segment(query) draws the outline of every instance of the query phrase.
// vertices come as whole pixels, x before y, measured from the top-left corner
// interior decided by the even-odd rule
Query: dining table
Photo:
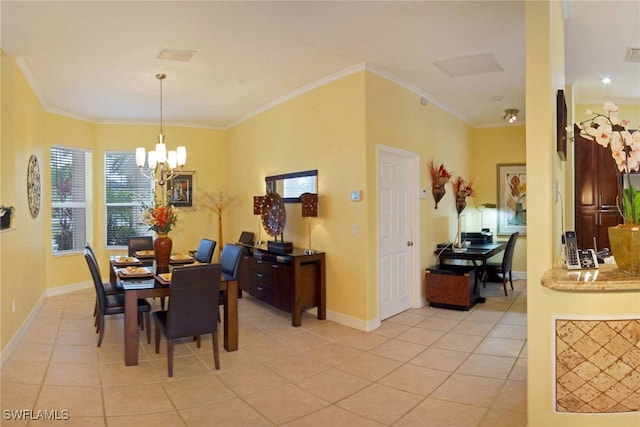
[[[124,321],[124,358],[126,366],[137,365],[139,348],[137,302],[139,298],[162,297],[169,297],[171,292],[170,277],[165,274],[182,264],[186,269],[189,264],[183,257],[170,265],[170,271],[157,271],[155,263],[149,264],[149,260],[141,260],[136,257],[126,257],[110,256],[110,281],[123,289],[125,298]],[[238,285],[237,280],[226,280],[221,276],[220,290],[224,297],[223,323],[224,347],[227,352],[238,351]]]
[[[474,266],[481,266],[480,270],[483,283],[486,287],[487,273],[487,260],[505,250],[506,246],[506,242],[499,242],[497,243],[473,243],[462,248],[453,248],[453,244],[439,244],[435,252],[439,259],[440,267],[445,266],[447,261],[454,260],[460,260],[471,261]]]

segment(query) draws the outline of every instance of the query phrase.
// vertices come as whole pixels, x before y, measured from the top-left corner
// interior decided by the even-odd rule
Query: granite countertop
[[[547,288],[562,291],[636,291],[640,290],[640,277],[632,276],[619,270],[615,264],[601,264],[598,269],[572,270],[568,270],[565,266],[552,269],[547,271],[543,276],[540,283]]]

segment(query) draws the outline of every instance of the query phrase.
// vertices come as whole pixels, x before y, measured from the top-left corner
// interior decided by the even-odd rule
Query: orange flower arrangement
[[[148,230],[153,230],[159,235],[164,235],[168,234],[176,223],[178,218],[178,211],[171,205],[161,205],[157,200],[154,206],[147,207],[143,203],[142,222],[148,226]]]

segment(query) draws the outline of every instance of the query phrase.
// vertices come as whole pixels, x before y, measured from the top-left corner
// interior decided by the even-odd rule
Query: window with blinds
[[[87,241],[88,229],[88,212],[91,200],[91,153],[87,151],[60,147],[52,147],[50,151],[51,159],[51,190],[52,212],[52,249],[54,254],[83,250]]]
[[[153,234],[141,222],[141,202],[151,206],[154,199],[153,188],[154,182],[143,176],[138,169],[135,158],[135,153],[129,152],[105,152],[105,196],[106,216],[105,220],[106,240],[107,247],[127,247],[129,237],[149,235]]]

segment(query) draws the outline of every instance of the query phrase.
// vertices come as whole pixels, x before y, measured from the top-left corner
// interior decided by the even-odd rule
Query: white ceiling
[[[313,1],[291,2],[180,2],[5,1],[1,2],[1,45],[7,54],[17,57],[46,109],[99,122],[157,123],[159,119],[159,84],[154,75],[163,71],[169,77],[163,82],[165,123],[170,123],[225,128],[289,96],[325,81],[366,67],[415,91],[418,99],[423,96],[475,126],[505,125],[502,117],[506,108],[518,108],[524,119],[525,99],[525,1],[499,1],[335,2]],[[640,103],[640,64],[623,62],[628,47],[640,48],[640,1],[579,1],[566,3],[566,83],[575,83],[575,94],[580,102],[616,101],[636,104]],[[493,59],[501,70],[451,77],[435,62],[479,55]],[[161,48],[196,50],[190,62],[170,61],[156,58]],[[597,80],[609,74],[614,83],[605,89]],[[462,74],[474,71],[462,68]]]

